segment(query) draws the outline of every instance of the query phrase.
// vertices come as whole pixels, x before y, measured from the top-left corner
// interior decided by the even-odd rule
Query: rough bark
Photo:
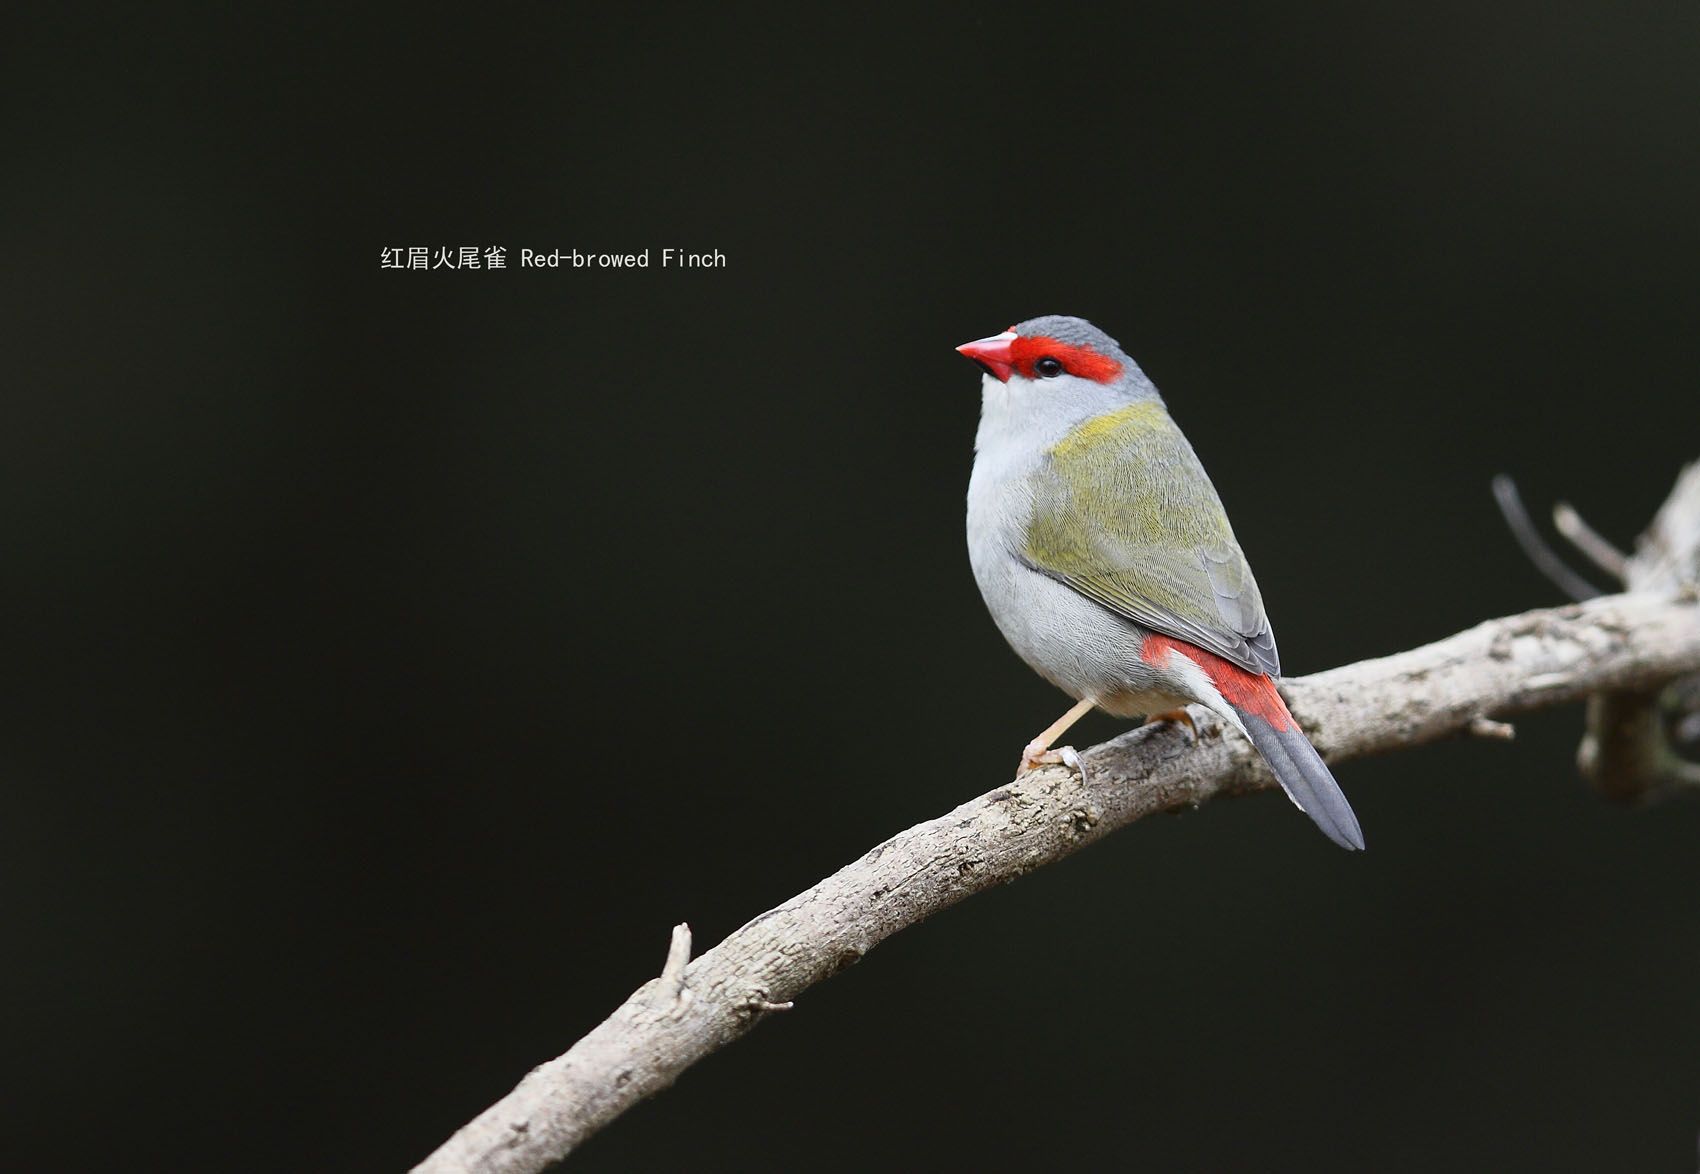
[[[1605,690],[1589,698],[1585,734],[1578,750],[1578,769],[1608,796],[1622,803],[1637,803],[1679,788],[1700,785],[1700,765],[1681,756],[1676,745],[1684,740],[1677,731],[1700,722],[1700,675],[1691,675],[1648,688]],[[1576,518],[1558,522],[1562,531],[1601,568],[1611,572],[1617,559],[1616,572],[1629,591],[1678,592],[1700,581],[1700,461],[1688,466],[1630,557],[1622,558]],[[1579,541],[1572,530],[1588,535]]]
[[[564,1055],[539,1067],[415,1168],[415,1174],[526,1174],[546,1168],[633,1104],[665,1088],[689,1065],[732,1041],[813,984],[851,965],[887,936],[971,895],[1061,858],[1146,815],[1275,785],[1251,747],[1202,708],[1192,707],[1198,741],[1173,722],[1136,729],[1084,752],[1085,778],[1061,766],[1035,771],[897,835],[800,895],[752,920],[688,966],[689,931],[680,925],[663,976],[646,984]],[[1652,695],[1673,679],[1700,671],[1700,614],[1691,580],[1663,591],[1607,596],[1574,605],[1492,620],[1431,645],[1282,683],[1290,706],[1325,758],[1336,763],[1455,735],[1508,736],[1502,718],[1599,694]]]

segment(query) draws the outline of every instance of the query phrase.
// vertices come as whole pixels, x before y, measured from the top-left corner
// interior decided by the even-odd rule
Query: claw
[[[1087,778],[1082,758],[1073,746],[1067,746],[1047,750],[1031,742],[1024,752],[1018,770],[1018,777],[1043,765],[1061,764],[1079,773],[1083,781]]]
[[[1072,747],[1050,750],[1052,743],[1094,706],[1096,702],[1089,698],[1080,701],[1049,727],[1025,746],[1017,776],[1024,774],[1040,765],[1062,763],[1080,771],[1083,778],[1085,771],[1081,768],[1079,756]]]

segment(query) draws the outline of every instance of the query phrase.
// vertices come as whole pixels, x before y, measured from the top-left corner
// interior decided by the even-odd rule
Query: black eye
[[[1063,364],[1058,360],[1047,356],[1036,361],[1033,368],[1041,377],[1050,378],[1058,376],[1064,372]]]

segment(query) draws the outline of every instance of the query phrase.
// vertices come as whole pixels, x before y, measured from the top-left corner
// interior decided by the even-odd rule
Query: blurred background
[[[1036,313],[1078,313],[1114,334],[1155,379],[1213,475],[1261,583],[1290,675],[1391,652],[1560,597],[1515,548],[1490,499],[1491,474],[1512,472],[1538,516],[1558,497],[1627,545],[1699,449],[1700,11],[1690,4],[1442,3],[1241,8],[1136,3],[1114,15],[976,5],[759,19],[696,4],[620,19],[561,6],[395,11],[51,8],[16,14],[4,47],[5,390],[0,396],[5,635],[0,980],[17,1140],[52,1145],[54,1169],[403,1170],[659,972],[672,924],[689,920],[700,950],[899,831],[1006,781],[1020,746],[1067,705],[1001,643],[971,581],[961,532],[980,377],[952,348]],[[1450,743],[1340,769],[1371,850],[1340,853],[1274,794],[1150,822],[900,935],[589,1142],[569,1169],[1005,1169],[1087,1162],[1177,1170],[1692,1170],[1700,1124],[1696,803],[1626,812],[1591,794],[1573,769],[1580,710],[1523,718],[1515,743]],[[383,271],[383,248],[505,247],[506,271]],[[643,271],[518,269],[519,249],[652,253]],[[661,248],[722,252],[724,269],[660,269]],[[1094,717],[1080,745],[1124,728]]]

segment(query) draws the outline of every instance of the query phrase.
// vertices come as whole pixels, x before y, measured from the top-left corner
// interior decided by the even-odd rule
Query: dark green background
[[[901,829],[1004,782],[1020,745],[1067,704],[1002,646],[969,577],[961,530],[979,377],[951,348],[1036,313],[1080,313],[1115,334],[1161,386],[1228,503],[1295,675],[1392,651],[1558,598],[1512,547],[1486,489],[1495,471],[1514,472],[1538,512],[1561,496],[1627,544],[1699,449],[1700,11],[1690,4],[1129,5],[1118,17],[980,4],[757,19],[692,5],[624,17],[568,6],[328,16],[311,10],[52,10],[3,38],[6,240],[0,478],[5,634],[0,930],[13,1140],[50,1146],[53,1169],[400,1170],[656,974],[676,920],[707,945]],[[900,936],[586,1145],[578,1169],[1016,1169],[1060,1164],[1176,1170],[1691,1170],[1700,1124],[1694,803],[1627,813],[1596,798],[1572,769],[1579,710],[1521,720],[1516,743],[1453,743],[1341,769],[1371,850],[1346,855],[1269,794],[1149,823]],[[719,248],[724,271],[381,272],[382,247]]]

